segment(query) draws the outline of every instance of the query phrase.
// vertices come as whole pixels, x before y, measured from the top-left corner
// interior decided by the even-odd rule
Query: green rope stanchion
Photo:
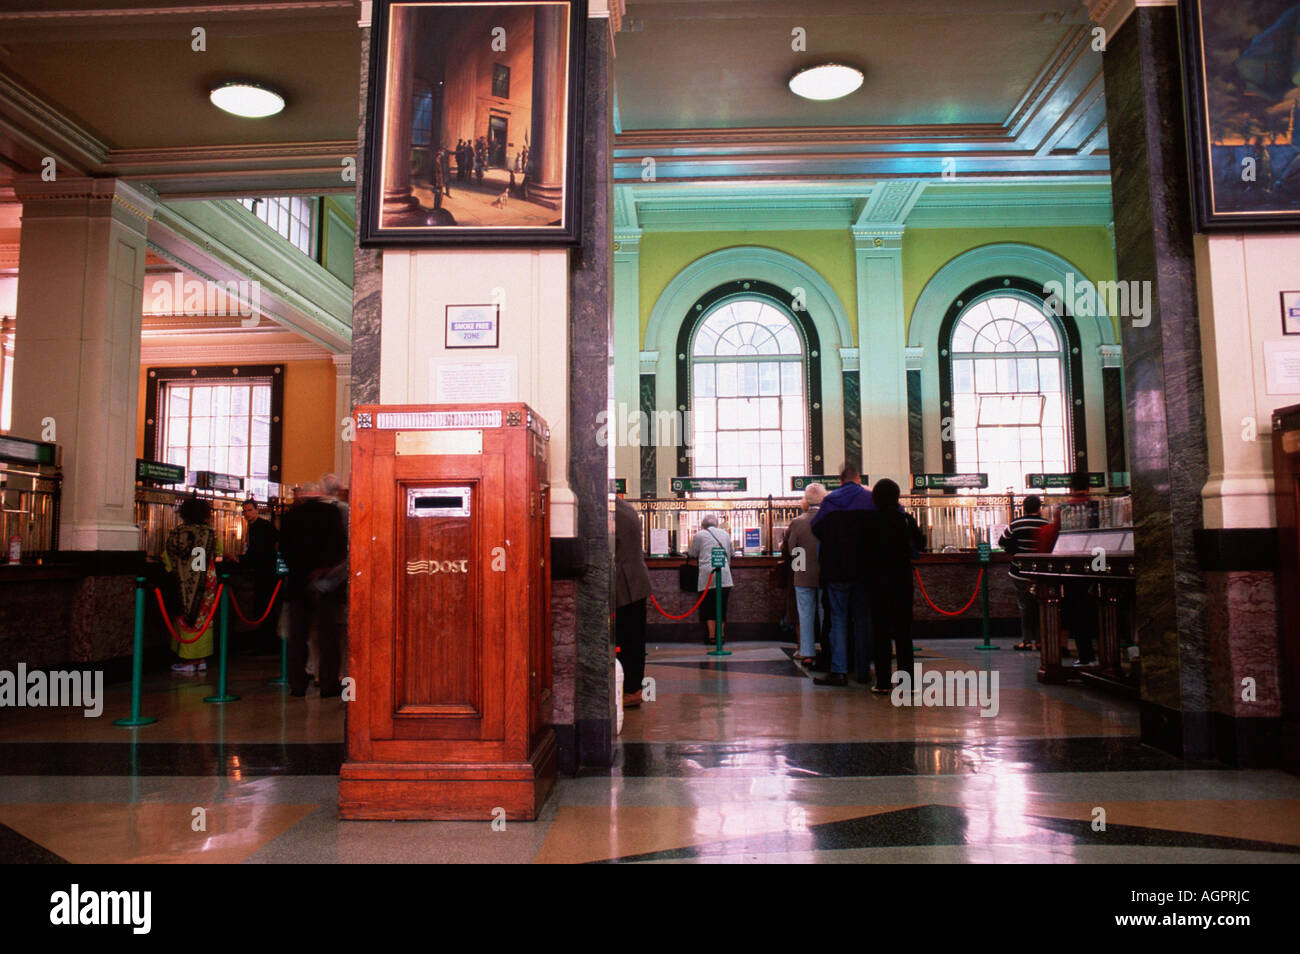
[[[1002,647],[992,645],[990,639],[990,617],[988,579],[988,569],[991,558],[991,544],[981,542],[978,546],[978,559],[983,571],[981,580],[982,600],[982,621],[983,643],[974,648],[981,651],[993,651],[998,650]]]
[[[152,724],[158,720],[154,717],[141,716],[141,703],[143,658],[143,629],[145,598],[144,588],[146,581],[146,577],[136,577],[134,609],[135,614],[134,622],[131,716],[113,721],[115,725],[125,727],[134,727]]]
[[[712,551],[712,558],[711,565],[714,570],[715,628],[715,648],[706,654],[713,656],[727,656],[733,653],[722,648],[723,639],[722,598],[721,570],[726,567],[726,553],[721,547],[714,547]]]
[[[229,620],[228,603],[228,590],[229,574],[221,574],[222,590],[219,608],[219,676],[217,694],[203,698],[204,703],[224,703],[238,701],[240,697],[227,692],[228,627]]]

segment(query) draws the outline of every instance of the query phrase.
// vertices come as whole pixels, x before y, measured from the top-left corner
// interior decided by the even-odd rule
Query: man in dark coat
[[[243,503],[242,512],[247,525],[246,546],[239,565],[252,577],[254,589],[252,613],[260,615],[267,611],[277,579],[277,532],[270,520],[261,515],[256,502],[250,498]],[[275,604],[252,635],[252,648],[254,652],[279,654],[280,650],[278,628],[282,598],[277,596]]]
[[[624,673],[624,707],[636,707],[642,703],[642,684],[645,666],[646,601],[652,590],[643,552],[641,524],[635,509],[621,496],[615,502],[615,630],[620,659]]]
[[[868,513],[874,510],[871,493],[861,485],[860,470],[856,464],[847,463],[841,471],[842,485],[823,499],[820,509],[812,521],[812,531],[820,542],[818,558],[822,586],[828,591],[831,610],[831,664],[828,676],[813,680],[818,685],[847,686],[848,632],[851,621],[854,635],[854,660],[858,682],[865,684],[869,678],[872,655],[871,637],[870,598],[867,583],[870,568],[865,546],[865,526]]]
[[[342,512],[338,506],[319,497],[318,485],[308,485],[300,495],[300,500],[283,516],[281,531],[281,553],[289,570],[287,582],[290,629],[288,653],[288,675],[292,696],[304,697],[308,683],[306,666],[310,625],[316,622],[319,650],[318,678],[321,698],[340,696],[340,636],[346,623],[347,605],[347,531]]]

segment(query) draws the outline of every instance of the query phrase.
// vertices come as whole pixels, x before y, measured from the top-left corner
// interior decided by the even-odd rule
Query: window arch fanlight
[[[943,472],[986,472],[991,492],[1009,487],[1024,493],[1026,473],[1086,471],[1086,418],[1079,336],[1074,321],[1060,301],[1045,294],[1042,285],[1022,278],[1001,276],[971,285],[954,300],[941,323],[938,343]]]
[[[677,340],[677,408],[688,412],[688,428],[678,449],[678,476],[748,477],[746,496],[789,496],[790,477],[823,471],[820,345],[816,328],[806,311],[792,309],[788,290],[758,280],[738,280],[719,286],[697,300],[682,321]]]

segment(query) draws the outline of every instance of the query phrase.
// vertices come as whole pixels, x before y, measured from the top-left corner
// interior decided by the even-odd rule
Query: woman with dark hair
[[[218,588],[215,564],[221,553],[221,542],[210,524],[210,504],[201,498],[189,497],[179,507],[180,524],[169,533],[162,557],[165,570],[175,574],[180,611],[174,618],[173,624],[182,641],[172,640],[172,648],[180,660],[171,667],[174,673],[188,674],[206,670],[206,658],[212,654],[214,645],[213,625],[208,625],[200,636],[197,631],[210,619]]]
[[[913,610],[913,561],[925,546],[925,538],[912,515],[900,507],[900,489],[898,483],[883,478],[873,486],[872,495],[875,510],[868,513],[866,526],[867,550],[870,554],[870,586],[875,659],[876,685],[871,689],[875,693],[891,693],[890,672],[891,639],[899,670],[911,674],[913,670],[913,651],[911,633]]]

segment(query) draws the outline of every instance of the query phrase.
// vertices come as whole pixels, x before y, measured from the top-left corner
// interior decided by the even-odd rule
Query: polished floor
[[[648,672],[655,699],[627,713],[615,767],[561,780],[535,824],[338,822],[336,776],[342,753],[344,702],[294,697],[265,683],[276,661],[241,659],[232,669],[231,690],[242,697],[238,703],[206,705],[216,676],[150,678],[143,709],[159,723],[138,729],[117,728],[111,721],[129,710],[127,686],[110,687],[103,716],[87,720],[79,710],[0,709],[0,862],[1063,862],[1300,862],[1300,779],[1279,772],[1192,765],[1139,744],[1136,705],[1083,686],[1043,687],[1035,681],[1036,659],[1003,643],[997,653],[976,652],[973,639],[923,642],[924,670],[998,672],[997,715],[983,716],[978,705],[902,707],[861,687],[820,688],[791,659],[788,645],[740,644],[722,661],[680,644],[651,647]]]

